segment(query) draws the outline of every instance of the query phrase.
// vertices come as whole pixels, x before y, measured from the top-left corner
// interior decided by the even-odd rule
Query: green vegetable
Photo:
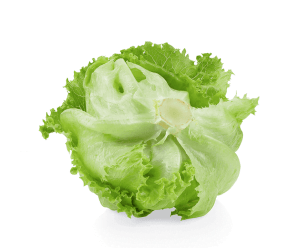
[[[67,80],[66,88],[69,93],[67,98],[57,110],[52,109],[40,129],[45,140],[51,132],[63,133],[67,138],[67,148],[71,153],[73,167],[70,173],[79,174],[84,183],[98,196],[102,206],[125,213],[129,216],[144,217],[154,210],[176,207],[172,213],[181,216],[183,220],[205,215],[213,207],[216,197],[230,189],[239,176],[240,164],[236,152],[242,141],[241,123],[250,113],[254,114],[259,98],[253,99],[234,97],[231,101],[225,97],[232,72],[222,70],[222,63],[217,57],[211,58],[211,54],[198,55],[196,65],[185,53],[185,49],[181,52],[168,44],[156,45],[146,41],[145,45],[122,50],[120,54],[115,54],[110,58],[100,57],[81,69],[79,73],[75,72],[73,81]]]

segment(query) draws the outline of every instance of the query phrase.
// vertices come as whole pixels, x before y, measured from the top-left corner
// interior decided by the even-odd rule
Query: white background
[[[299,160],[299,113],[300,68],[299,31],[299,1],[204,1],[147,1],[62,1],[1,1],[0,8],[1,36],[0,40],[1,124],[0,236],[0,247],[147,247],[231,247],[300,247]],[[158,44],[167,42],[176,48],[186,48],[192,60],[200,53],[210,52],[222,59],[225,69],[232,69],[235,74],[232,78],[227,97],[239,96],[260,97],[256,115],[248,117],[242,125],[244,139],[237,153],[241,162],[241,173],[239,179],[230,191],[219,197],[213,209],[205,217],[183,221],[178,216],[168,217],[171,210],[157,211],[144,218],[128,218],[122,213],[118,214],[101,206],[96,195],[90,193],[79,178],[70,174],[71,162],[65,146],[64,135],[52,134],[46,142],[38,130],[47,111],[61,105],[67,94],[64,88],[66,78],[72,79],[74,70],[78,70],[92,59],[101,55],[109,56],[131,46],[142,45],[147,40]]]

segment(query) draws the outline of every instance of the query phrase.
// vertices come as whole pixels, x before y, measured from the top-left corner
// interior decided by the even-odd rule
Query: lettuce
[[[172,213],[181,216],[182,220],[202,216],[209,212],[213,206],[217,196],[229,190],[238,178],[240,165],[236,152],[241,143],[243,135],[240,126],[243,120],[248,116],[255,113],[255,108],[258,104],[258,98],[253,99],[234,97],[231,101],[225,97],[232,72],[223,70],[221,60],[207,53],[197,56],[197,63],[189,59],[185,49],[181,52],[168,44],[158,45],[147,42],[142,46],[132,47],[108,58],[102,57],[95,59],[76,73],[72,81],[67,80],[65,88],[69,91],[67,98],[59,108],[51,110],[40,129],[43,137],[47,139],[50,133],[55,132],[65,135],[67,148],[71,152],[72,166],[71,174],[79,174],[81,179],[98,198],[103,206],[119,212],[125,212],[128,216],[143,217],[158,209],[175,208]]]

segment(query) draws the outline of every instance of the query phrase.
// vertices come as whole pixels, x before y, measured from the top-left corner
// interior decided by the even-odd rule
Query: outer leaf
[[[250,113],[255,114],[255,108],[258,104],[258,98],[254,99],[249,99],[245,96],[241,99],[238,97],[236,97],[232,100],[225,102],[221,101],[218,105],[212,105],[208,108],[198,109],[192,108],[193,116],[194,120],[192,124],[193,128],[191,132],[196,133],[194,134],[200,133],[204,134],[220,141],[230,147],[233,151],[237,151],[242,141],[243,135],[240,126],[242,122]]]
[[[233,100],[226,102],[221,102],[217,105],[201,109],[193,109],[194,120],[187,129],[183,130],[178,136],[178,141],[182,146],[195,167],[195,180],[177,200],[175,205],[176,209],[172,214],[176,214],[180,215],[185,219],[197,217],[204,215],[211,209],[218,194],[222,194],[231,188],[238,177],[240,169],[240,164],[235,152],[238,148],[242,139],[242,133],[240,127],[242,120],[246,118],[250,113],[255,114],[255,109],[258,103],[258,99],[249,99],[245,96],[241,99],[236,96]]]
[[[152,169],[152,165],[150,163],[149,159],[143,152],[145,146],[141,145],[136,146],[130,151],[123,155],[118,157],[113,165],[106,165],[104,169],[107,174],[105,178],[107,182],[108,182],[115,187],[119,187],[123,189],[127,190],[131,192],[137,192],[138,188],[143,184],[145,184],[147,179],[145,175]]]
[[[199,217],[204,215],[210,211],[214,204],[216,198],[218,194],[217,173],[217,169],[213,165],[220,157],[215,160],[211,156],[214,150],[207,156],[206,151],[215,148],[213,143],[207,150],[203,149],[207,144],[202,138],[199,140],[192,137],[186,132],[179,134],[178,140],[186,152],[190,159],[195,169],[195,179],[199,185],[195,189],[197,192],[197,197],[198,198],[194,199],[194,194],[192,194],[191,204],[192,208],[186,208],[190,205],[184,206],[175,206],[177,210],[172,213],[182,216],[182,220],[192,218]]]
[[[146,114],[145,115],[135,116],[134,119],[128,118],[121,119],[125,116],[120,116],[120,119],[112,119],[114,120],[96,118],[87,113],[77,109],[68,109],[63,112],[60,117],[62,125],[65,131],[69,130],[76,134],[80,135],[81,131],[88,129],[92,131],[99,132],[103,134],[108,134],[114,137],[119,140],[135,140],[146,141],[158,137],[162,130],[163,129],[153,123],[155,118]]]
[[[70,144],[70,149],[72,152],[71,159],[72,157],[72,163],[74,166],[71,170],[71,174],[75,174],[79,173],[84,185],[88,185],[89,189],[98,196],[100,201],[103,206],[119,212],[125,212],[129,218],[133,215],[136,217],[142,217],[146,216],[152,212],[152,210],[146,209],[140,209],[133,204],[134,198],[134,193],[124,190],[119,187],[114,187],[100,178],[96,179],[93,173],[92,177],[86,166],[83,164],[82,159],[74,142],[70,133],[64,133],[68,139],[67,143]]]
[[[187,50],[183,49],[182,53],[177,49],[176,49],[167,43],[165,43],[161,45],[154,44],[153,46],[151,42],[146,42],[144,46],[143,47],[145,52],[143,55],[143,59],[155,65],[161,66],[163,68],[172,73],[176,74],[181,73],[185,73],[188,69],[194,65],[194,62],[190,60],[188,55],[185,55],[186,51]]]
[[[216,176],[215,181],[217,182],[218,194],[221,194],[227,191],[234,183],[236,181],[239,174],[240,166],[239,160],[235,152],[223,143],[208,136],[204,134],[196,132],[192,129],[195,128],[191,125],[188,129],[183,131],[178,137],[178,142],[182,145],[195,167],[197,176],[197,167],[199,166],[203,167],[210,172],[204,172],[209,174],[214,172]],[[201,184],[196,175],[196,179],[201,186]],[[192,157],[195,159],[190,158]]]
[[[53,132],[60,133],[62,132],[62,129],[60,121],[60,115],[64,110],[64,108],[60,107],[57,110],[53,109],[50,110],[50,114],[49,116],[47,112],[46,115],[46,120],[43,120],[44,125],[43,125],[39,127],[39,131],[41,132],[44,139],[46,139],[50,136],[48,135]]]
[[[72,175],[73,174],[79,173],[84,185],[88,185],[91,191],[98,195],[100,201],[103,206],[119,212],[125,212],[130,218],[133,214],[136,217],[143,217],[151,213],[155,209],[160,209],[164,207],[170,208],[175,205],[175,201],[178,197],[186,188],[190,186],[195,174],[194,168],[189,161],[184,163],[180,171],[174,173],[171,180],[168,180],[164,178],[157,180],[148,179],[146,183],[142,184],[138,187],[138,194],[135,195],[134,191],[128,191],[126,185],[130,188],[134,186],[127,183],[130,182],[137,183],[135,178],[130,179],[130,172],[131,168],[139,168],[134,165],[146,165],[139,172],[131,174],[133,177],[146,178],[151,176],[151,171],[145,174],[150,168],[149,161],[142,152],[144,147],[138,146],[130,153],[128,153],[128,160],[126,159],[127,155],[120,156],[115,166],[110,167],[106,167],[109,182],[100,178],[95,178],[95,173],[89,171],[87,164],[84,164],[78,145],[72,139],[72,135],[69,133],[64,133],[68,139],[72,153],[71,158],[74,166],[71,170]],[[122,182],[118,182],[117,176],[122,174]],[[129,166],[129,171],[125,168]]]
[[[163,144],[159,145],[156,146],[154,141],[151,143],[153,144],[151,148],[151,162],[153,166],[152,175],[155,179],[164,178],[171,179],[173,174],[174,173],[179,171],[182,163],[184,159],[183,155],[178,146],[175,142],[173,137],[169,136],[168,137],[164,142]]]
[[[141,208],[153,209],[156,210],[156,209],[171,208],[175,206],[175,201],[190,184],[194,177],[195,172],[193,167],[190,162],[191,161],[187,161],[182,164],[182,168],[178,171],[173,173],[171,178],[169,179],[162,177],[158,179],[157,176],[153,170],[148,173],[149,178],[145,184],[140,186],[137,193],[136,198],[135,204]]]
[[[225,97],[232,71],[225,72],[222,68],[221,60],[216,57],[210,58],[210,54],[207,53],[197,57],[197,65],[194,64],[194,61],[191,61],[186,53],[185,49],[181,52],[177,49],[174,48],[167,43],[160,45],[153,44],[150,42],[146,42],[144,46],[139,46],[136,48],[132,47],[126,50],[122,50],[120,54],[116,54],[110,58],[113,59],[123,58],[125,61],[129,61],[139,65],[150,71],[160,74],[168,83],[171,88],[178,90],[183,90],[189,92],[192,107],[206,107],[210,104],[217,104],[220,99],[227,100]]]
[[[202,56],[197,56],[197,62],[196,71],[192,74],[193,73],[187,74],[194,80],[195,80],[201,84],[201,85],[214,86],[214,88],[218,90],[220,94],[225,97],[227,90],[229,86],[228,82],[230,79],[233,72],[230,70],[226,72],[225,71],[222,67],[221,59],[216,58],[218,57],[211,58],[211,53],[203,53]]]
[[[85,92],[83,86],[83,82],[86,74],[89,67],[92,67],[93,64],[98,66],[104,64],[109,60],[105,57],[99,57],[97,60],[93,59],[93,61],[89,63],[86,67],[81,68],[80,72],[74,72],[74,79],[71,81],[67,79],[65,87],[68,91],[67,99],[63,102],[62,106],[58,107],[57,110],[51,108],[51,112],[50,116],[46,113],[46,120],[43,119],[44,125],[40,126],[40,131],[45,139],[47,139],[50,133],[54,132],[61,133],[62,129],[60,121],[60,114],[65,110],[71,108],[76,108],[80,109],[84,111],[86,110],[85,96]]]
[[[88,121],[82,120],[80,118],[84,112],[77,114],[75,113],[81,111],[79,110],[75,111],[75,110],[70,109],[61,115],[63,129],[67,132],[71,134],[75,149],[82,162],[86,166],[86,170],[95,178],[104,180],[107,174],[105,168],[107,166],[111,166],[117,163],[116,161],[119,157],[124,155],[133,150],[135,145],[142,143],[138,140],[124,143],[120,139],[109,134],[105,134],[100,132],[96,129],[90,128],[90,126],[96,127],[96,124]]]

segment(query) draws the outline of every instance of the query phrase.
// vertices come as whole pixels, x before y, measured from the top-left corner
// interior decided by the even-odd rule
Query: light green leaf
[[[236,97],[229,101],[225,102],[221,101],[218,105],[212,105],[208,108],[198,109],[192,107],[192,112],[194,120],[191,126],[194,128],[190,129],[192,134],[196,135],[200,133],[204,134],[220,141],[230,147],[233,151],[237,151],[242,141],[243,135],[240,126],[242,122],[250,113],[254,114],[256,105],[258,104],[258,98],[254,99],[248,99],[245,95],[243,99]]]

